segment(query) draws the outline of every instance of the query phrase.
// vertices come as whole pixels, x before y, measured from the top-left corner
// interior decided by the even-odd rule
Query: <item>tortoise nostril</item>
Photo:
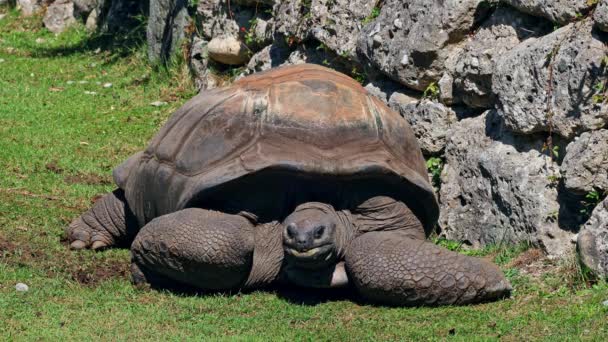
[[[314,237],[315,239],[319,239],[322,238],[325,231],[325,226],[319,226],[321,227],[317,227],[314,232]]]

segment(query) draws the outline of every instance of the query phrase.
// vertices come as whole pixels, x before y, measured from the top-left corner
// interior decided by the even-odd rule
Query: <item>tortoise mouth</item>
[[[284,248],[287,261],[300,266],[306,266],[309,268],[325,266],[329,263],[332,263],[335,256],[333,244],[325,244],[317,247],[304,250],[298,250],[289,246],[285,245]]]

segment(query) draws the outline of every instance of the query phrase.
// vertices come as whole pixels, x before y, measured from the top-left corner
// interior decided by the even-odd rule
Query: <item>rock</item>
[[[28,292],[29,290],[29,286],[27,284],[21,283],[17,283],[15,286],[16,291],[19,292]]]
[[[228,65],[244,65],[250,58],[248,47],[239,40],[233,36],[227,36],[225,37],[217,37],[212,39],[207,46],[208,57],[217,62]]]
[[[557,23],[563,24],[568,23],[578,18],[582,14],[587,12],[593,5],[593,1],[585,0],[501,0],[501,1],[514,7],[523,12],[531,15],[543,17]]]
[[[415,90],[423,91],[432,83],[440,80],[446,69],[446,61],[457,53],[463,41],[472,30],[489,12],[493,1],[475,0],[452,1],[428,0],[416,0],[408,1],[406,7],[402,0],[386,0],[383,5],[379,16],[364,27],[357,43],[357,48],[362,60],[370,64],[392,79]]]
[[[178,48],[185,35],[184,31],[189,19],[187,7],[189,1],[185,0],[151,0],[150,4],[147,31],[148,55],[150,62],[163,61],[167,61]]]
[[[274,67],[277,67],[286,63],[292,51],[284,44],[280,40],[271,45],[267,46],[260,51],[253,55],[247,65],[247,69],[244,73],[245,75],[268,70]]]
[[[112,88],[113,86],[113,84],[111,83],[107,83],[103,84],[103,87],[106,88]]]
[[[405,91],[407,91],[403,86],[389,79],[382,77],[378,77],[378,75],[373,75],[377,76],[369,80],[367,84],[363,87],[371,94],[382,100],[385,104],[389,105],[389,99],[397,92],[404,96],[409,97],[412,102],[419,100],[420,95],[416,94],[412,94],[413,92],[406,94]],[[395,101],[401,103],[407,103],[411,101],[406,101],[402,98],[396,98]]]
[[[406,118],[413,129],[418,141],[424,155],[436,155],[444,150],[446,142],[446,134],[448,130],[453,124],[457,122],[457,117],[454,111],[440,103],[424,99],[418,102],[415,98],[397,92],[392,95],[389,100],[389,106]]]
[[[232,0],[237,4],[247,6],[252,6],[265,5],[272,6],[276,3],[280,1],[277,0]]]
[[[577,250],[581,263],[597,275],[604,278],[608,278],[608,199],[606,199],[596,207],[590,218],[581,230],[577,242]]]
[[[71,26],[77,23],[77,21],[74,15],[74,3],[69,0],[57,0],[47,8],[47,10],[43,20],[45,27],[49,30],[54,33],[60,33],[64,31]]]
[[[600,1],[594,13],[593,20],[594,20],[597,27],[603,31],[604,31],[608,32],[608,0],[600,0]]]
[[[149,104],[152,106],[157,107],[159,107],[164,106],[168,104],[167,102],[161,101],[155,101]]]
[[[333,53],[346,59],[357,59],[356,48],[357,38],[364,25],[366,19],[371,15],[375,2],[367,0],[313,0],[308,2],[296,1],[283,1],[276,7],[275,24],[275,31],[287,37],[295,37],[302,41],[311,38],[320,42],[324,48],[331,50]]]
[[[29,16],[33,15],[38,12],[42,9],[43,1],[44,0],[16,0],[17,8],[21,9],[21,14],[24,16]]]
[[[87,18],[92,11],[97,7],[98,1],[99,0],[71,0],[74,4],[74,11],[76,16],[83,19]],[[103,3],[104,0],[102,0]]]
[[[237,37],[241,32],[241,28],[248,28],[256,16],[255,8],[239,6],[235,4],[230,4],[230,12],[228,9],[227,2],[220,0],[200,0],[197,9],[197,22],[200,27],[200,34],[202,39],[209,41],[216,37],[227,36],[232,36]]]
[[[97,30],[99,25],[99,18],[97,9],[93,9],[90,13],[86,20],[85,25],[86,29],[91,32],[93,32]]]
[[[445,164],[441,177],[440,200],[441,204],[440,226],[444,235],[449,239],[465,242],[476,247],[493,244],[529,242],[541,246],[550,254],[558,256],[569,252],[571,233],[561,229],[558,225],[559,206],[557,189],[547,176],[547,165],[552,165],[549,157],[539,152],[544,142],[543,138],[516,136],[504,129],[501,121],[494,111],[488,111],[482,115],[474,118],[464,119],[453,125],[446,135]]]
[[[597,90],[597,86],[606,83],[606,76],[602,62],[608,52],[608,48],[592,29],[591,20],[585,20],[561,28],[541,38],[530,38],[509,51],[504,53],[496,63],[496,71],[492,79],[492,88],[498,99],[497,107],[508,128],[518,133],[528,134],[549,131],[548,113],[552,112],[552,122],[553,132],[568,138],[584,131],[599,129],[608,123],[608,108],[603,100],[603,90]],[[549,82],[552,78],[550,108],[548,106]],[[600,102],[595,95],[602,96]]]
[[[561,170],[564,180],[564,185],[567,190],[578,195],[584,195],[594,190],[604,191],[608,191],[608,129],[604,129],[596,131],[584,133],[574,141],[567,146],[565,156],[561,166]]]
[[[551,32],[552,26],[549,22],[532,17],[505,6],[499,6],[465,44],[462,52],[458,55],[453,73],[454,83],[453,97],[471,107],[478,108],[493,108],[496,96],[492,90],[492,76],[495,71],[496,60],[524,40]],[[441,95],[445,92],[442,88]]]

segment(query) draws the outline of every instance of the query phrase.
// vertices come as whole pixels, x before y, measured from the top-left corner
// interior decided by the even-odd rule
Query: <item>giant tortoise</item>
[[[131,246],[134,283],[182,284],[204,290],[236,290],[262,287],[276,283],[318,288],[351,287],[365,300],[388,305],[418,305],[461,304],[492,300],[509,295],[511,287],[498,267],[484,260],[454,253],[424,240],[432,232],[438,217],[438,207],[419,146],[407,122],[347,76],[323,67],[305,64],[278,68],[241,79],[229,87],[202,92],[176,111],[144,151],[135,154],[115,169],[113,175],[118,189],[102,198],[66,229],[72,249],[99,249],[121,245]]]

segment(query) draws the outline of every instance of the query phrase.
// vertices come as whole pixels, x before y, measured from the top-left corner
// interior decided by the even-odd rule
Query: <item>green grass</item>
[[[94,197],[112,190],[111,170],[129,155],[141,149],[172,112],[194,92],[182,64],[167,70],[157,70],[145,64],[144,48],[123,46],[119,55],[104,50],[98,39],[77,28],[57,37],[41,28],[40,17],[24,20],[12,13],[0,21],[0,76],[0,296],[0,335],[2,340],[87,340],[91,339],[212,340],[441,340],[445,339],[466,340],[577,339],[604,340],[608,339],[607,309],[600,304],[608,298],[606,285],[583,286],[572,264],[559,263],[542,277],[525,276],[514,261],[522,248],[495,248],[466,252],[496,259],[515,285],[514,298],[499,302],[463,307],[417,308],[391,308],[363,305],[338,294],[326,296],[316,293],[257,292],[232,295],[189,296],[134,288],[129,281],[129,253],[125,250],[112,250],[100,253],[69,251],[63,239],[63,229],[71,220],[89,207]],[[18,293],[13,286],[19,282],[29,284],[30,292]],[[440,242],[453,249],[462,250],[461,246],[452,242]],[[153,101],[165,101],[169,105],[162,107],[149,106]],[[104,83],[113,83],[112,88],[103,88]]]

